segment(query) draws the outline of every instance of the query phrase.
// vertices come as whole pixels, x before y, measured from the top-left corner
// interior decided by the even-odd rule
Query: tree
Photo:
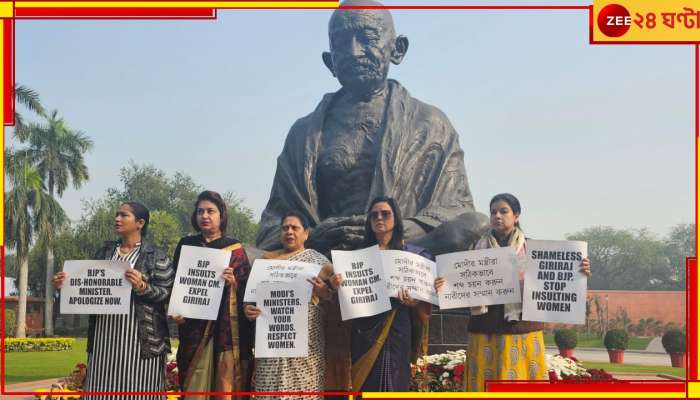
[[[255,243],[255,239],[257,234],[258,225],[253,222],[253,214],[251,210],[243,205],[241,199],[231,192],[227,192],[222,195],[227,206],[228,214],[228,219],[227,234],[232,237],[236,238],[244,243]]]
[[[619,306],[614,315],[612,324],[615,329],[622,329],[629,332],[632,325],[632,322],[626,310]]]
[[[123,201],[136,200],[147,206],[150,211],[162,210],[174,217],[180,227],[182,236],[193,234],[194,230],[190,221],[192,212],[197,196],[204,188],[200,185],[195,183],[191,177],[181,172],[175,173],[171,179],[161,170],[151,165],[142,165],[136,164],[132,161],[129,165],[121,169],[120,179],[125,187],[121,190],[113,188],[108,191],[110,195]],[[242,201],[232,192],[221,193],[227,206],[228,216],[228,222],[227,233],[243,242],[249,243],[254,242],[257,231],[257,224],[253,223],[253,211],[243,206]]]
[[[5,194],[4,206],[5,210],[5,234],[7,246],[15,250],[18,267],[18,288],[19,294],[16,337],[26,337],[26,318],[27,296],[29,265],[29,250],[34,238],[35,233],[46,217],[41,215],[61,207],[52,198],[45,193],[42,178],[38,171],[30,162],[10,150],[5,150],[5,169],[10,188]]]
[[[203,189],[200,185],[196,184],[191,177],[181,172],[176,172],[172,178],[167,179],[166,184],[168,188],[170,201],[167,208],[168,212],[177,220],[180,227],[182,235],[194,233],[194,229],[191,225],[191,214],[198,195]]]
[[[128,166],[121,168],[120,173],[120,179],[125,188],[120,192],[122,201],[138,201],[143,204],[150,210],[159,210],[163,209],[168,210],[172,200],[171,198],[172,192],[169,187],[167,178],[165,172],[152,165],[139,165],[131,161]]]
[[[167,251],[167,254],[173,254],[176,246],[181,237],[181,229],[176,219],[166,211],[160,210],[150,213],[150,220],[147,234],[154,244],[161,247]]]
[[[39,96],[35,91],[23,85],[19,85],[14,88],[15,99],[17,103],[24,105],[29,110],[34,112],[39,115],[44,116],[45,111],[40,101]],[[14,135],[21,140],[29,134],[29,127],[24,121],[23,115],[15,111],[15,130]]]
[[[589,289],[653,290],[679,290],[679,285],[669,259],[666,243],[658,238],[646,229],[630,230],[625,230],[596,226],[568,236],[568,240],[580,240],[588,242],[588,254],[594,271],[589,281]]]
[[[24,141],[28,142],[28,147],[18,151],[18,155],[32,161],[47,187],[49,196],[53,198],[57,195],[61,197],[71,181],[76,190],[89,178],[87,167],[84,160],[84,154],[92,148],[94,142],[82,132],[73,130],[65,123],[64,119],[59,117],[57,109],[45,116],[46,125],[31,125]],[[54,233],[60,226],[60,216],[64,212],[56,202],[51,204],[56,204],[55,208],[45,209],[41,219],[38,232],[41,236],[46,249],[45,306],[45,327],[47,335],[53,335],[53,292],[51,281],[54,274],[54,257],[52,245]]]
[[[114,193],[108,193],[105,197],[99,200],[88,201],[84,202],[84,209],[80,220],[73,230],[74,241],[78,244],[78,248],[73,250],[77,252],[71,256],[76,259],[90,259],[94,257],[96,253],[103,245],[105,241],[114,240],[114,221],[115,213],[120,203],[120,199],[116,198]]]
[[[74,253],[70,258],[91,258],[102,245],[104,241],[114,239],[113,223],[115,211],[122,202],[133,200],[141,202],[148,207],[151,214],[151,222],[149,226],[149,238],[168,248],[171,254],[179,238],[194,233],[190,220],[196,198],[203,188],[187,175],[179,171],[169,178],[163,171],[151,165],[142,165],[131,162],[120,170],[120,180],[124,186],[110,188],[102,198],[85,202],[82,217],[72,230],[77,248],[69,249],[67,245],[64,254]],[[226,203],[229,216],[227,233],[246,243],[254,242],[257,231],[257,225],[253,220],[252,211],[244,206],[241,200],[232,193],[224,193],[223,197]]]
[[[695,253],[696,235],[696,224],[678,224],[672,228],[664,242],[666,247],[666,254],[669,259],[671,272],[671,280],[676,283],[675,290],[685,290],[686,284],[686,265],[685,263],[686,257],[693,257],[697,254]]]

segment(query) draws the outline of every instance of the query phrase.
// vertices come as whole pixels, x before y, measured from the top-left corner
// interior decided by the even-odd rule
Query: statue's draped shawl
[[[412,98],[406,89],[394,80],[389,80],[388,104],[385,127],[370,189],[364,208],[377,196],[389,196],[396,199],[404,218],[417,221],[427,232],[462,213],[474,210],[472,197],[468,185],[464,164],[464,155],[459,144],[458,135],[445,115],[438,109]],[[320,103],[312,113],[296,121],[289,132],[282,152],[277,161],[277,168],[269,201],[263,213],[256,242],[258,247],[269,250],[281,247],[279,240],[280,217],[287,211],[295,211],[303,214],[313,227],[320,223],[316,177],[322,130],[325,117],[338,92],[325,95]]]

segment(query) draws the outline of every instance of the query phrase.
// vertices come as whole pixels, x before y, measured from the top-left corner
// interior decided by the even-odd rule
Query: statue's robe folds
[[[380,148],[368,197],[360,209],[366,210],[371,200],[378,196],[389,196],[395,198],[404,218],[414,220],[427,232],[465,212],[474,211],[473,200],[469,188],[464,165],[464,155],[458,140],[458,135],[443,112],[410,96],[407,90],[396,81],[388,80],[389,89],[385,119]],[[286,211],[295,211],[303,214],[313,227],[323,221],[319,211],[316,176],[324,121],[335,96],[340,92],[325,95],[320,103],[312,113],[296,121],[289,132],[282,152],[277,161],[277,168],[269,201],[262,215],[256,243],[259,248],[271,250],[280,248],[279,235],[280,218]]]
[[[389,80],[389,89],[381,142],[367,198],[359,209],[363,215],[371,200],[378,196],[389,196],[395,198],[404,217],[415,221],[427,232],[465,212],[473,212],[474,208],[464,166],[464,154],[460,147],[457,134],[446,116],[439,109],[416,100],[397,81]],[[320,215],[316,177],[324,122],[335,98],[340,92],[325,95],[320,103],[312,113],[296,121],[288,135],[278,162],[270,198],[262,216],[256,244],[259,249],[272,250],[280,248],[279,233],[281,216],[288,211],[295,211],[304,215],[313,228],[327,216]],[[325,325],[326,343],[326,391],[350,390],[350,340],[348,325],[340,322],[339,306],[335,303],[334,307],[326,313]]]

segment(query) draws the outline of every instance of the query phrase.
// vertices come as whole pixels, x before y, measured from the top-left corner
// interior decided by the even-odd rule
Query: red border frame
[[[4,64],[3,77],[5,91],[3,95],[4,101],[4,125],[14,125],[14,72],[15,68],[14,47],[14,19],[215,19],[217,9],[238,9],[238,7],[206,8],[181,8],[175,7],[155,8],[100,8],[96,7],[74,8],[63,7],[59,8],[23,8],[15,9],[14,18],[4,18],[3,23],[5,29],[3,59]],[[686,298],[688,354],[687,376],[685,382],[628,381],[624,384],[616,383],[594,383],[582,385],[577,383],[557,384],[556,390],[562,392],[685,392],[687,397],[687,383],[698,380],[698,334],[697,330],[698,312],[698,275],[696,258],[688,258],[686,262],[687,286]],[[695,179],[696,198],[695,198],[696,224],[697,228],[697,168],[698,164],[697,141],[700,134],[700,117],[698,107],[700,103],[700,42],[597,42],[593,41],[593,6],[557,5],[398,5],[373,7],[343,6],[338,7],[345,9],[371,8],[392,9],[439,9],[443,10],[456,9],[479,10],[589,10],[589,41],[590,45],[656,44],[692,45],[695,49],[695,134],[696,140],[695,158],[696,164]],[[489,392],[502,392],[540,391],[546,382],[524,381],[493,381],[488,383]],[[0,339],[0,393],[7,395],[48,395],[53,393],[47,392],[7,392],[5,383],[4,320],[5,302],[0,307],[3,312],[0,318],[1,335]],[[79,392],[83,394],[115,394],[119,395],[132,394],[183,395],[183,392]],[[241,392],[240,395],[276,395],[305,394],[310,395],[319,393],[275,392]],[[5,276],[4,245],[0,247],[1,264],[0,269]],[[188,392],[186,394],[221,395],[226,392]],[[327,395],[356,395],[361,392],[328,392]],[[287,7],[278,7],[270,8],[242,8],[243,9],[284,9],[295,10],[301,8]],[[0,296],[4,296],[4,279],[0,284]],[[306,7],[302,9],[329,9],[329,7]],[[72,394],[64,391],[62,395]]]

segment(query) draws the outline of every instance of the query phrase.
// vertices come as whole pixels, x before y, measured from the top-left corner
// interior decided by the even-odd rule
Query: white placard
[[[305,280],[318,276],[321,270],[322,266],[317,264],[297,261],[283,260],[256,259],[253,264],[249,278],[248,277],[244,298],[244,302],[256,303],[256,288],[260,283],[275,282],[304,282],[311,287],[311,284]]]
[[[585,324],[585,309],[587,285],[587,276],[579,272],[582,260],[587,257],[587,243],[579,241],[559,241],[527,240],[527,266],[525,277],[523,303],[523,320],[534,321],[579,324]]]
[[[187,318],[209,320],[217,319],[225,283],[222,276],[224,269],[230,265],[231,252],[218,249],[184,245],[182,246],[173,288],[171,293],[168,311],[168,315],[179,315]]]
[[[437,305],[438,301],[437,294],[435,290],[434,283],[436,276],[436,263],[424,257],[417,254],[405,251],[395,250],[381,250],[381,252],[384,274],[387,280],[387,286],[388,292],[391,297],[398,297],[398,293],[399,289],[407,289],[412,298]]]
[[[308,356],[309,339],[308,326],[309,301],[312,293],[312,287],[308,282],[299,281],[295,282],[263,282],[258,285],[256,290],[257,306],[262,311],[260,316],[256,319],[255,340],[255,358],[282,357],[304,357]]]
[[[66,276],[63,286],[60,290],[60,306],[61,314],[129,314],[132,289],[132,285],[126,278],[125,274],[131,265],[126,261],[98,260],[66,260],[63,267]]]
[[[391,306],[388,294],[379,247],[377,245],[364,249],[352,251],[345,251],[331,250],[335,273],[342,273],[343,282],[338,291],[342,320],[346,320],[375,315],[390,310]]]
[[[501,247],[452,253],[436,256],[438,275],[446,279],[438,297],[440,309],[448,309],[487,305],[518,303],[521,301],[521,295],[519,279],[519,266],[520,262],[513,248],[509,247]]]

